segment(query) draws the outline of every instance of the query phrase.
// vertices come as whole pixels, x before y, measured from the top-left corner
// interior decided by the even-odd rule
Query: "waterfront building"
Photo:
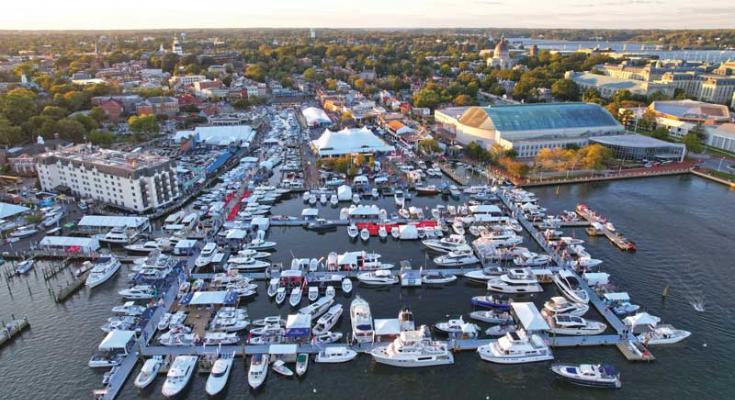
[[[590,143],[594,143],[602,145],[612,150],[615,158],[625,160],[635,160],[639,161],[644,159],[651,160],[668,160],[680,162],[683,161],[686,154],[686,145],[679,143],[673,143],[660,140],[647,136],[636,134],[619,135],[594,137],[589,139]]]
[[[515,150],[519,157],[534,157],[541,149],[563,147],[570,145],[583,146],[589,143],[589,138],[596,136],[625,134],[625,128],[614,119],[607,110],[596,104],[574,103],[545,103],[537,104],[506,105],[486,107],[470,107],[457,119],[453,121],[456,133],[456,141],[464,145],[475,142],[488,149],[496,143],[507,150]],[[452,116],[442,113],[441,120],[446,125],[451,123]]]
[[[705,128],[706,141],[705,143],[709,146],[731,152],[735,152],[735,123],[727,123],[716,126],[709,126]]]
[[[173,202],[180,194],[174,164],[169,158],[142,152],[127,153],[118,151],[97,148],[87,145],[79,145],[45,153],[36,157],[36,168],[42,190],[54,191],[61,187],[82,198],[90,198],[115,207],[136,212],[148,211],[165,206]]]
[[[327,157],[340,156],[348,154],[365,154],[388,153],[395,151],[394,147],[387,144],[366,127],[361,128],[347,128],[340,131],[332,131],[327,128],[318,139],[311,142],[312,151],[319,157]]]

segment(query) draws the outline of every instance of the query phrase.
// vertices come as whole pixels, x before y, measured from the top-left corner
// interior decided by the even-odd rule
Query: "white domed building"
[[[496,67],[502,69],[509,69],[513,67],[515,63],[513,59],[510,56],[507,40],[502,36],[496,45],[493,54],[491,58],[487,59],[487,65],[491,67]]]

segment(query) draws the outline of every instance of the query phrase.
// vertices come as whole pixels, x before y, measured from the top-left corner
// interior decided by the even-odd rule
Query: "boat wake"
[[[689,303],[691,304],[695,311],[700,312],[704,312],[705,310],[705,302],[703,296],[696,296],[689,299]]]

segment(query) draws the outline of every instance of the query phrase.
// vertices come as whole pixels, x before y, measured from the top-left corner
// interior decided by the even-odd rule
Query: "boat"
[[[312,206],[316,205],[318,200],[316,195],[311,193],[308,199],[308,204]]]
[[[370,234],[368,229],[367,228],[363,228],[360,232],[360,236],[361,240],[366,241],[368,241],[370,237]]]
[[[200,268],[205,266],[209,264],[212,260],[214,255],[217,248],[216,243],[212,242],[208,242],[202,249],[199,255],[195,260],[195,266]]]
[[[250,249],[245,249],[237,252],[237,255],[241,257],[253,258],[258,259],[263,258],[267,258],[271,256],[271,253],[266,252],[262,252]]]
[[[377,270],[360,273],[357,276],[358,281],[366,285],[373,286],[379,286],[392,285],[398,283],[400,279],[399,276],[394,275],[388,270],[381,269]]]
[[[136,285],[136,286],[118,291],[118,294],[124,298],[130,300],[145,300],[152,299],[156,294],[155,288],[149,285]]]
[[[332,194],[329,201],[332,206],[337,206],[339,201],[337,196],[336,194]]]
[[[112,310],[113,313],[131,316],[139,316],[143,314],[147,309],[145,306],[137,305],[132,301],[128,301],[122,305],[113,307]]]
[[[308,353],[298,353],[296,359],[296,368],[295,368],[297,376],[302,376],[306,373],[308,368],[309,358],[310,358]]]
[[[322,315],[317,321],[311,332],[315,335],[320,335],[328,332],[334,327],[341,316],[343,312],[343,308],[341,304],[335,304],[330,307],[327,312]]]
[[[679,342],[691,336],[691,332],[684,330],[674,328],[672,325],[664,324],[655,327],[651,330],[638,335],[638,340],[644,343],[644,345],[651,345],[674,344]]]
[[[198,358],[197,356],[184,355],[182,356],[177,356],[174,360],[168,371],[166,380],[163,385],[162,390],[162,394],[166,397],[173,397],[181,393],[188,383],[196,366]]]
[[[458,218],[453,221],[452,226],[452,230],[455,234],[460,235],[465,235],[465,232],[464,225],[461,219]]]
[[[388,232],[385,225],[380,225],[379,229],[378,230],[378,235],[381,240],[383,240],[387,238],[388,234]]]
[[[354,224],[350,224],[347,230],[347,233],[350,238],[353,239],[357,238],[360,234],[360,232],[356,225]]]
[[[232,354],[226,354],[219,357],[213,364],[209,375],[206,382],[205,389],[206,393],[211,396],[215,396],[221,393],[227,383],[234,361],[234,353]]]
[[[110,256],[101,257],[94,261],[94,265],[86,279],[85,284],[88,288],[93,288],[100,285],[110,279],[120,269],[121,265],[120,261],[114,256],[110,255]]]
[[[355,204],[359,204],[360,202],[360,195],[358,193],[354,193],[352,196],[352,202]]]
[[[457,319],[450,319],[447,321],[437,323],[434,325],[435,329],[445,333],[461,333],[465,331],[467,325],[473,325],[476,331],[480,328],[477,325],[470,323],[465,322],[461,316]]]
[[[41,225],[44,227],[48,228],[50,227],[58,224],[63,216],[63,212],[62,211],[59,211],[48,214],[46,214],[44,219],[42,221]]]
[[[341,285],[341,289],[343,293],[348,294],[352,291],[352,287],[353,287],[351,279],[348,277],[346,277],[342,280]]]
[[[139,232],[135,231],[129,233],[127,227],[116,227],[111,229],[108,233],[98,238],[99,241],[114,244],[128,244],[136,238]]]
[[[150,385],[155,379],[160,370],[164,363],[164,356],[158,355],[150,358],[145,361],[140,371],[136,377],[134,381],[134,385],[139,389],[144,389]]]
[[[289,377],[293,376],[294,373],[286,366],[284,361],[279,359],[275,361],[274,361],[271,366],[274,371],[275,372],[281,375]]]
[[[485,334],[489,336],[502,336],[508,333],[517,331],[518,326],[511,322],[509,323],[505,323],[499,324],[492,326],[485,330]]]
[[[309,272],[315,272],[318,270],[319,264],[319,260],[315,259],[317,258],[314,258],[310,259],[308,268]]]
[[[529,336],[524,330],[520,329],[513,332],[509,332],[504,336],[487,344],[478,347],[477,351],[481,359],[491,362],[503,364],[516,364],[545,361],[554,359],[551,351],[540,336],[533,334]]]
[[[29,260],[25,260],[18,263],[15,269],[15,273],[19,275],[28,273],[29,272],[33,269],[34,265],[34,260],[32,259],[27,259]]]
[[[173,315],[172,313],[166,312],[159,320],[157,326],[158,331],[163,331],[169,328],[169,326],[171,319]]]
[[[506,311],[500,311],[491,309],[491,310],[474,311],[469,314],[470,318],[483,322],[493,324],[507,324],[513,321],[513,319],[510,313]]]
[[[379,363],[398,367],[411,368],[454,364],[454,358],[447,343],[439,341],[433,341],[426,327],[422,326],[418,330],[401,332],[399,336],[386,346],[375,347],[370,353],[375,361]]]
[[[34,226],[30,225],[26,226],[24,226],[19,228],[12,232],[9,236],[12,238],[21,239],[29,237],[39,232]]]
[[[404,208],[405,206],[405,200],[406,200],[404,192],[401,190],[396,190],[394,193],[394,202],[397,208]]]
[[[399,239],[400,237],[400,229],[396,226],[392,226],[394,227],[391,227],[390,235],[395,239]]]
[[[265,354],[254,354],[251,358],[250,365],[248,371],[248,385],[254,389],[256,389],[261,386],[264,382],[266,378],[268,369],[268,361],[269,355]]]
[[[433,250],[440,252],[450,252],[455,250],[464,249],[468,248],[464,236],[454,234],[444,238],[438,239],[427,239],[422,241],[423,245]]]
[[[445,273],[441,271],[432,271],[426,273],[422,275],[421,279],[423,284],[432,285],[445,284],[453,282],[457,280],[457,276],[452,274]]]
[[[487,290],[493,292],[512,294],[535,293],[543,292],[543,288],[537,283],[526,283],[516,284],[507,282],[500,278],[487,280]]]
[[[565,297],[572,301],[585,304],[589,304],[589,295],[584,289],[580,287],[580,282],[578,277],[573,272],[566,270],[561,270],[556,274],[554,275],[553,280],[556,285]]]
[[[341,340],[344,335],[340,332],[327,332],[322,334],[313,336],[313,342],[316,344],[328,344],[335,343]]]
[[[415,190],[416,190],[417,195],[422,196],[428,196],[437,194],[441,191],[434,185],[427,185],[423,186],[416,186]]]
[[[236,333],[220,332],[207,332],[203,339],[204,344],[208,346],[231,345],[238,343],[240,339]]]
[[[518,266],[540,266],[545,265],[551,262],[551,256],[544,254],[540,254],[532,252],[525,252],[518,256],[513,258],[513,263]]]
[[[374,187],[374,188],[371,189],[371,194],[374,199],[378,199],[380,196],[378,189]]]
[[[547,314],[562,314],[576,316],[583,316],[589,309],[589,305],[570,301],[566,298],[561,296],[553,296],[550,300],[545,302],[543,311]]]
[[[302,297],[302,288],[299,286],[297,286],[293,288],[289,297],[289,304],[293,307],[295,307],[299,305],[301,301]]]
[[[276,246],[276,242],[271,241],[267,241],[260,237],[257,237],[251,241],[247,246],[246,248],[248,249],[255,250],[263,250],[272,249]]]
[[[141,244],[140,242],[124,246],[123,248],[128,251],[131,252],[146,253],[150,253],[154,251],[161,251],[161,247],[160,247],[158,242],[154,241],[146,241]]]
[[[227,260],[228,264],[228,270],[249,271],[258,271],[263,270],[270,266],[270,263],[265,261],[254,259],[256,258],[240,257],[234,257]]]
[[[269,280],[269,284],[267,289],[267,293],[268,297],[272,297],[276,296],[277,292],[278,289],[280,285],[280,281],[279,278],[272,278]]]
[[[573,384],[589,387],[619,389],[622,385],[620,378],[620,374],[612,365],[606,364],[555,364],[551,366],[551,371],[557,375],[562,379]]]
[[[317,232],[323,232],[332,231],[336,230],[339,225],[336,221],[330,221],[323,218],[319,218],[314,221],[307,224],[306,229]]]
[[[320,363],[341,363],[350,361],[357,356],[357,352],[345,346],[331,346],[323,349],[315,356],[315,362]]]
[[[328,285],[325,291],[325,296],[330,297],[335,297],[336,293],[334,286]]]
[[[276,303],[279,305],[283,303],[285,301],[287,293],[285,287],[278,287],[276,292],[275,299]]]
[[[363,343],[372,341],[374,332],[372,316],[369,303],[357,295],[350,305],[350,315],[352,327],[352,338],[358,343]]]
[[[503,311],[510,311],[511,305],[510,307],[511,300],[507,296],[499,295],[490,295],[488,296],[478,296],[472,297],[471,302],[472,305],[485,308],[492,308],[497,309]]]
[[[284,326],[285,328],[286,321],[278,315],[273,315],[275,316],[268,316],[264,318],[255,320],[251,323],[255,326],[259,326],[276,325]]]
[[[309,191],[305,191],[302,196],[303,203],[304,202],[308,202],[310,198],[311,195]]]
[[[313,320],[325,313],[334,302],[334,297],[325,296],[310,304],[309,305],[298,310],[298,313],[302,314],[306,314],[310,316],[312,321]]]
[[[501,269],[486,268],[488,269],[481,269],[468,272],[464,274],[464,277],[472,281],[483,283],[485,283],[489,280],[497,278],[501,276],[505,271]]]
[[[326,205],[328,201],[328,199],[326,193],[321,193],[320,196],[319,200],[322,205]]]
[[[450,267],[471,265],[479,263],[479,259],[474,254],[471,248],[467,247],[454,250],[446,254],[433,259],[434,263],[440,266]]]
[[[553,334],[566,335],[596,335],[604,332],[607,328],[607,324],[597,321],[587,320],[581,317],[563,314],[557,314],[547,318],[550,326],[549,332]]]
[[[308,300],[314,302],[312,301],[316,301],[319,295],[319,291],[318,287],[314,286],[310,286],[308,289]]]

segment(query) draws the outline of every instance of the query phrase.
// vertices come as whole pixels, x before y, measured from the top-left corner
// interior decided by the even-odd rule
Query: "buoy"
[[[317,393],[317,389],[315,388],[313,388],[313,393]]]
[[[708,346],[707,343],[704,343],[703,346],[704,347],[706,348]]]

